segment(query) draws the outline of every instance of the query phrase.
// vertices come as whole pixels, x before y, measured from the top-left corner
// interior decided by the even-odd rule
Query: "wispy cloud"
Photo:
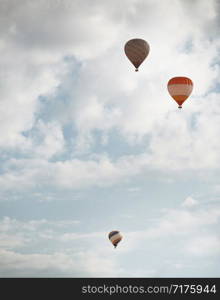
[[[123,232],[123,239],[117,252],[112,257],[112,246],[108,240],[107,233],[102,231],[96,232],[78,232],[76,227],[80,224],[73,220],[56,221],[40,220],[34,220],[27,222],[23,222],[6,217],[1,222],[1,237],[0,241],[1,249],[1,255],[6,258],[2,262],[1,274],[10,276],[16,270],[17,276],[21,276],[27,273],[36,276],[40,276],[43,274],[55,274],[62,276],[66,274],[72,276],[123,276],[129,272],[129,266],[126,266],[126,258],[137,252],[139,257],[144,260],[146,255],[152,257],[151,262],[145,270],[139,270],[141,275],[143,271],[146,276],[160,276],[169,273],[164,273],[167,264],[171,267],[169,275],[178,272],[187,274],[188,268],[193,268],[192,260],[192,255],[197,257],[197,260],[203,260],[205,256],[208,260],[203,272],[209,271],[209,261],[218,257],[220,249],[218,228],[220,221],[220,211],[219,206],[197,204],[192,211],[191,206],[184,206],[188,197],[175,209],[167,209],[161,212],[161,215],[154,224],[149,225],[147,229],[143,230]],[[167,256],[175,247],[175,255],[167,261]],[[162,255],[160,246],[161,242],[164,246]],[[30,247],[35,244],[35,251]],[[176,241],[174,245],[172,241]]]
[[[1,127],[0,144],[0,184],[1,216],[8,216],[0,221],[0,262],[1,276],[13,274],[17,276],[30,275],[65,274],[71,276],[120,276],[127,275],[160,276],[166,273],[168,264],[174,274],[193,274],[196,265],[190,260],[198,254],[198,260],[217,256],[219,249],[218,228],[220,215],[218,203],[207,198],[206,209],[195,195],[199,194],[196,188],[201,185],[208,190],[215,186],[215,195],[217,199],[220,155],[219,80],[220,76],[219,57],[220,42],[219,33],[219,2],[215,0],[206,1],[152,0],[92,1],[58,1],[2,0],[0,4],[1,23],[0,30],[0,123]],[[89,203],[98,209],[90,223],[100,221],[100,207],[106,207],[111,212],[117,208],[121,217],[115,224],[127,225],[138,219],[138,226],[132,231],[125,231],[126,238],[117,252],[112,255],[102,224],[98,230],[89,227]],[[167,91],[167,83],[170,78],[178,75],[190,77],[194,84],[193,92],[180,112]],[[146,39],[150,45],[150,53],[137,74],[125,55],[123,47],[126,41],[134,36]],[[164,196],[164,201],[158,201],[157,212],[145,223],[139,217],[145,210],[149,215],[161,188],[167,182],[167,192]],[[60,220],[60,208],[57,199],[65,206],[65,212],[70,210],[70,201],[75,201],[71,208],[77,217]],[[81,200],[69,194],[76,191],[85,192],[83,211]],[[143,204],[140,200],[146,192],[144,182],[151,201]],[[103,194],[105,189],[117,196],[111,200]],[[88,217],[87,226],[83,227],[84,212]],[[146,256],[152,258],[148,266],[141,262],[146,260]],[[185,189],[180,191],[178,183],[184,181]],[[27,197],[32,211],[25,210]],[[132,203],[122,200],[132,195]],[[107,245],[98,249],[104,238]],[[212,273],[207,261],[207,268],[202,271]],[[155,252],[159,258],[160,267],[154,256]],[[35,208],[40,218],[34,218]],[[185,200],[177,207],[181,197]],[[155,185],[151,189],[149,181]],[[121,192],[116,191],[121,184]],[[93,197],[90,203],[90,191]],[[115,222],[113,214],[111,222]]]

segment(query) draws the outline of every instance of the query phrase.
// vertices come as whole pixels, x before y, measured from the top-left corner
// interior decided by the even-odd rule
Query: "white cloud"
[[[58,239],[59,239],[64,242],[67,241],[75,240],[86,239],[90,239],[90,238],[94,240],[94,239],[99,238],[106,235],[105,234],[104,232],[94,232],[92,233],[83,234],[75,233],[65,233],[59,236]]]
[[[25,246],[30,240],[28,238],[24,238],[23,236],[19,234],[19,235],[8,234],[2,233],[0,231],[0,248],[7,249],[14,249],[16,248]]]
[[[216,239],[218,235],[218,228],[220,221],[220,210],[218,205],[215,207],[210,206],[206,207],[196,205],[192,211],[189,207],[183,207],[182,204],[179,208],[173,209],[172,208],[163,210],[155,221],[147,229],[133,232],[125,232],[124,234],[127,240],[125,245],[120,246],[124,252],[136,250],[143,246],[146,243],[152,245],[158,240],[163,241],[175,241],[176,248],[175,251],[178,251],[179,255],[182,255],[183,246],[188,252],[192,252],[197,250],[201,244],[207,240],[208,234],[211,234],[210,243],[205,248],[203,254],[203,249],[201,249],[201,255],[211,255],[218,250],[218,243]],[[172,246],[168,244],[164,250],[169,252]],[[216,246],[216,250],[212,250],[212,244]]]
[[[50,226],[57,228],[63,228],[67,227],[74,226],[80,223],[80,221],[76,220],[64,220],[54,221],[43,219],[26,221],[20,221],[16,219],[13,219],[7,216],[5,216],[0,222],[0,231],[3,232],[12,232],[22,230],[34,231],[45,226],[45,227]]]
[[[33,154],[37,158],[49,159],[54,155],[65,150],[66,141],[62,131],[62,125],[71,122],[76,126],[77,134],[74,138],[75,148],[72,155],[90,151],[94,142],[94,130],[101,131],[106,140],[111,129],[116,129],[126,143],[138,144],[147,136],[149,140],[149,148],[143,149],[151,159],[146,161],[146,155],[141,155],[135,159],[137,164],[134,168],[140,171],[139,164],[161,169],[168,168],[172,170],[210,168],[216,168],[219,157],[220,140],[215,138],[220,129],[218,102],[218,93],[208,94],[210,89],[218,81],[219,67],[215,62],[218,54],[219,40],[207,27],[215,28],[217,17],[216,1],[202,1],[190,6],[180,1],[175,1],[169,4],[158,1],[126,1],[116,5],[95,1],[92,7],[88,2],[64,1],[59,3],[22,1],[19,5],[14,0],[9,4],[2,2],[2,12],[7,11],[7,17],[2,18],[2,47],[0,51],[4,51],[4,59],[0,60],[3,83],[0,87],[2,97],[1,128],[0,147],[4,149],[20,150],[28,157]],[[108,177],[122,178],[119,163],[115,165],[109,161],[105,162],[104,171],[101,162],[96,168],[96,162],[90,161],[86,163],[75,160],[49,165],[54,169],[59,168],[61,185],[71,185],[65,174],[75,174],[71,170],[80,167],[79,178],[72,186],[81,185],[82,181],[95,183],[100,176]],[[181,73],[192,78],[194,82],[194,90],[191,98],[185,106],[182,112],[176,111],[176,105],[167,92],[166,84],[170,77]],[[139,36],[148,40],[151,47],[150,55],[143,64],[138,75],[133,71],[133,67],[124,54],[124,43],[133,36]],[[42,95],[54,103],[50,122],[36,120],[36,116],[45,106],[39,100]],[[7,173],[0,179],[7,188],[13,182],[19,185],[22,180],[17,178],[15,173]],[[26,184],[42,172],[22,169]],[[63,100],[59,92],[61,88],[68,93],[68,101],[61,104]],[[71,64],[65,61],[64,56],[75,56],[75,63]],[[77,78],[74,82],[70,80],[73,66],[77,72]],[[89,170],[94,168],[92,179]],[[28,135],[22,134],[31,130],[32,134]],[[190,125],[194,118],[195,128]],[[82,62],[79,69],[75,66]],[[59,102],[54,100],[59,95]],[[166,13],[169,5],[169,14]],[[32,166],[36,163],[31,161]]]
[[[47,147],[42,153],[42,158],[18,159],[11,159],[5,162],[2,174],[0,174],[0,184],[2,191],[12,190],[22,190],[24,191],[41,187],[61,189],[80,189],[90,187],[105,187],[124,182],[138,175],[151,174],[155,168],[159,171],[165,172],[172,175],[172,171],[187,170],[186,160],[180,161],[176,166],[170,155],[171,162],[165,155],[163,162],[156,152],[151,155],[146,153],[135,155],[125,155],[114,161],[106,155],[90,155],[87,160],[74,159],[59,161],[49,161],[45,160],[45,156],[52,156],[55,152],[61,148],[53,148],[51,143],[51,148]],[[207,176],[208,173],[203,173],[206,169],[201,168],[201,173],[196,174],[205,182],[216,180],[211,175]],[[35,157],[39,150],[38,146],[33,153]],[[160,175],[155,173],[154,176],[160,177]],[[196,167],[192,167],[192,171]],[[42,146],[41,150],[45,149]],[[170,162],[169,167],[167,162]]]
[[[108,157],[101,155],[102,156],[97,156],[95,160],[91,158],[91,159],[85,161],[77,159],[53,162],[49,162],[43,159],[12,159],[7,162],[5,166],[5,172],[0,177],[0,185],[4,191],[13,188],[17,190],[23,189],[22,190],[34,188],[38,185],[49,187],[66,188],[74,189],[92,186],[107,186],[139,173],[141,168],[143,167],[144,157],[127,156],[123,157],[114,163]]]
[[[189,196],[189,197],[186,198],[182,204],[182,206],[188,208],[193,207],[197,205],[198,205],[198,201],[195,199]]]
[[[45,219],[39,220],[21,221],[5,217],[0,223],[0,276],[50,276],[50,274],[57,276],[98,276],[102,277],[113,276],[117,276],[123,270],[117,267],[116,263],[117,257],[109,258],[109,251],[113,249],[106,237],[106,233],[102,232],[80,233],[74,232],[78,222],[71,220],[50,221]],[[103,238],[106,242],[106,246],[100,248],[100,243],[103,243]],[[31,246],[34,245],[34,252]]]
[[[31,277],[43,277],[47,276],[60,277],[64,277],[68,276],[75,277],[116,277],[122,270],[117,270],[117,266],[115,262],[103,253],[102,257],[94,252],[83,253],[79,252],[75,252],[70,254],[63,252],[57,252],[49,254],[23,254],[12,251],[4,250],[0,250],[1,261],[0,262],[0,275],[10,277],[22,277],[26,276]]]
[[[214,224],[218,224],[220,216],[220,212],[219,208],[215,209],[211,208],[207,210],[201,209],[194,211],[196,212],[183,209],[171,209],[166,212],[156,228],[148,231],[148,235],[153,237],[173,235],[186,235],[192,233],[199,232],[200,226],[209,226]]]
[[[215,255],[220,255],[220,240],[218,236],[213,235],[210,235],[206,236],[198,237],[189,241],[185,248],[189,253],[194,255],[197,256],[209,256],[213,257]]]
[[[217,101],[218,97],[217,94],[212,94],[200,105],[204,107],[197,116],[195,114],[195,125],[192,124],[192,116],[182,115],[178,112],[169,116],[164,122],[152,136],[150,146],[152,153],[152,163],[154,163],[154,167],[161,168],[166,168],[172,170],[195,169],[199,170],[200,169],[218,169],[219,153],[220,145],[216,137],[220,127],[218,115]]]
[[[13,27],[12,33],[4,33],[4,39],[8,57],[3,69],[8,73],[16,78],[16,83],[10,76],[6,82],[10,85],[13,80],[14,88],[9,92],[8,87],[4,90],[6,94],[4,112],[11,107],[11,114],[6,114],[7,120],[14,120],[13,131],[4,119],[8,133],[15,131],[10,140],[24,139],[20,133],[33,127],[34,115],[37,109],[37,97],[43,94],[51,92],[62,82],[62,76],[69,67],[61,61],[64,56],[72,54],[81,59],[89,58],[79,74],[79,79],[77,88],[79,97],[73,101],[79,103],[73,107],[73,119],[80,132],[83,127],[90,131],[96,128],[107,130],[112,127],[117,127],[128,138],[133,135],[142,136],[152,131],[158,123],[158,118],[164,119],[168,111],[175,106],[170,99],[166,90],[166,83],[171,75],[181,72],[192,77],[195,83],[194,94],[198,95],[205,94],[218,76],[216,67],[212,67],[213,61],[217,55],[217,47],[215,42],[204,40],[204,35],[211,33],[203,30],[211,22],[216,19],[215,2],[211,0],[209,6],[203,1],[190,8],[179,1],[172,2],[169,8],[169,23],[166,11],[167,5],[160,2],[129,1],[116,6],[95,1],[92,7],[87,2],[83,3],[65,1],[55,5],[41,1],[37,3],[23,1],[19,6],[13,1],[8,10],[7,18],[2,19],[4,27],[12,28],[8,25],[13,17]],[[138,32],[149,40],[152,48],[149,56],[139,74],[132,73],[132,66],[125,56],[123,50],[124,42],[132,36],[136,36]],[[193,47],[190,53],[180,52],[179,45],[183,45],[188,39],[192,39]],[[201,26],[195,26],[195,20],[192,16],[193,12],[197,14]],[[20,56],[21,63],[12,61],[14,52]],[[107,109],[104,105],[115,104],[115,109]],[[203,15],[203,6],[209,13]],[[15,114],[15,106],[17,111],[22,108],[21,113]],[[43,26],[35,21],[41,19]],[[150,10],[150,15],[146,19],[146,13]],[[21,100],[17,103],[17,99],[20,93]],[[179,34],[174,36],[176,27]],[[160,27],[156,26],[160,18]],[[7,142],[4,138],[2,145]],[[185,19],[182,27],[182,19]],[[15,123],[17,117],[19,123]]]
[[[33,151],[32,153],[37,157],[41,157],[47,159],[51,158],[53,155],[61,153],[65,150],[65,143],[63,135],[62,129],[59,124],[55,123],[50,123],[46,124],[42,122],[39,122],[35,129],[39,132],[32,138],[37,140],[32,143],[37,145],[35,147],[33,146]]]
[[[75,264],[72,258],[64,254],[60,253],[55,253],[51,255],[45,254],[22,254],[11,251],[4,250],[0,250],[1,260],[1,275],[9,273],[11,277],[13,274],[9,272],[14,272],[14,276],[18,275],[19,276],[35,276],[39,274],[39,272],[44,272],[48,270],[49,272],[55,269],[56,270],[67,272],[74,269]]]
[[[138,175],[149,176],[167,181],[171,180],[168,175],[173,172],[176,180],[185,176],[198,179],[202,176],[204,182],[216,182],[216,172],[219,168],[220,152],[220,141],[218,137],[220,129],[219,82],[219,2],[214,0],[189,1],[171,0],[164,1],[154,0],[93,1],[93,6],[89,0],[55,1],[3,0],[0,4],[0,96],[0,120],[1,128],[0,143],[1,163],[0,178],[1,198],[20,201],[27,191],[43,193],[45,189],[55,192],[48,200],[60,189],[66,190],[108,186],[118,184]],[[99,276],[124,274],[123,269],[117,268],[118,253],[110,261],[107,253],[94,249],[88,252],[75,251],[73,257],[58,246],[58,242],[65,240],[65,245],[76,241],[85,242],[101,235],[71,232],[56,234],[67,223],[55,223],[44,220],[24,222],[6,218],[0,224],[1,261],[3,273],[10,269],[12,274],[38,274],[55,270],[70,274],[74,272]],[[205,246],[205,241],[220,249],[215,233],[207,240],[208,231],[219,224],[219,208],[202,209],[197,200],[188,197],[178,209],[169,209],[163,212],[158,222],[147,230],[127,234],[127,242],[122,244],[121,253],[131,252],[138,240],[151,241],[173,238],[178,240],[176,247],[180,250],[180,244],[186,241],[188,253],[196,253],[201,246],[201,256],[214,253],[209,246]],[[193,93],[180,112],[167,91],[167,83],[170,78],[177,75],[189,76],[194,82]],[[134,36],[146,39],[150,45],[150,53],[137,74],[125,55],[123,48],[126,41]],[[41,248],[49,253],[33,253],[29,248],[33,233],[37,233],[37,242],[47,240],[54,250]],[[118,154],[116,158],[113,150],[120,149],[122,142],[129,154]],[[138,268],[137,274],[157,274],[157,270],[152,267],[145,272]],[[18,253],[16,249],[26,249],[27,253]],[[111,141],[116,131],[117,142]],[[74,226],[80,223],[69,221]],[[101,136],[97,143],[97,135]]]
[[[115,253],[104,232],[77,232],[76,227],[79,223],[72,220],[61,221],[35,220],[24,222],[6,217],[1,221],[0,228],[2,232],[1,237],[1,275],[18,276],[46,276],[51,273],[57,276],[79,276],[122,277],[132,272],[132,277],[141,274],[158,276],[171,274],[188,272],[188,265],[192,268],[192,255],[197,256],[197,261],[206,257],[212,258],[220,253],[220,245],[218,235],[218,227],[220,220],[220,213],[219,206],[209,206],[197,205],[191,210],[180,205],[177,209],[166,209],[159,214],[154,222],[149,224],[147,230],[123,231],[123,240]],[[151,262],[145,270],[139,267],[126,266],[126,260],[135,252],[139,253],[134,262],[140,257],[157,257],[157,263],[153,266]],[[168,265],[172,266],[169,272],[164,271]],[[171,258],[172,248],[176,254]],[[160,251],[163,244],[163,253]],[[31,245],[34,245],[34,252]],[[169,257],[169,264],[166,263]],[[185,267],[185,260],[188,262]]]

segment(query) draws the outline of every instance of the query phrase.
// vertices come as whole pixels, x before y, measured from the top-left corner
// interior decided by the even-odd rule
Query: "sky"
[[[220,75],[220,0],[215,0],[124,0],[118,1],[82,0],[0,0],[0,246],[0,277],[220,277]],[[190,77],[194,85],[192,93],[180,110],[167,91],[167,82],[174,76]],[[133,38],[142,38],[150,44],[149,54],[137,73],[124,52],[124,43]],[[108,238],[108,233],[113,230],[119,230],[124,237],[115,250]]]

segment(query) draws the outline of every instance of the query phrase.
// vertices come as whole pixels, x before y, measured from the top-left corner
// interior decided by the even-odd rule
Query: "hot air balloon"
[[[183,102],[188,98],[191,93],[193,89],[193,84],[192,80],[186,77],[175,77],[171,79],[170,79],[167,86],[169,94],[170,94],[172,98],[176,101],[179,106],[178,106],[181,110]]]
[[[116,248],[118,243],[122,240],[122,236],[120,232],[116,230],[112,231],[108,234],[108,237],[111,242],[114,246]]]
[[[124,47],[124,50],[126,55],[131,62],[135,67],[136,68],[135,71],[139,71],[138,70],[139,67],[148,55],[150,50],[150,46],[149,45],[145,40],[141,39],[132,39],[128,41],[127,41]]]

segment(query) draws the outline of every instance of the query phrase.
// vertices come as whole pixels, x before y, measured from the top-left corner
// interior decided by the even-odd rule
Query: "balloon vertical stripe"
[[[136,70],[137,71],[139,67],[148,55],[150,50],[149,44],[144,40],[142,39],[130,39],[125,45],[124,50],[126,55],[133,65],[135,66]]]
[[[108,236],[109,238],[109,239],[114,246],[115,247],[116,247],[118,243],[122,240],[122,236],[119,231],[114,231],[110,232]]]

